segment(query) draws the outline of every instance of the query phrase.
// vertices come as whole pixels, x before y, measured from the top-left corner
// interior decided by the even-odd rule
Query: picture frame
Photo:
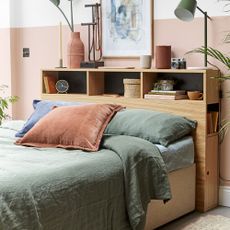
[[[103,56],[104,58],[115,57],[130,57],[138,57],[142,55],[152,55],[153,39],[153,0],[101,0],[102,12],[102,42]]]

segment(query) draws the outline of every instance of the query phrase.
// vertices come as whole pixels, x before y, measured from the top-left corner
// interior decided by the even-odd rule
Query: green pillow
[[[175,141],[191,133],[196,127],[196,122],[188,119],[184,117],[161,112],[139,109],[131,109],[129,110],[125,110],[118,112],[115,116],[110,122],[107,127],[104,134],[111,135],[124,135],[135,136],[149,141],[153,143],[158,143],[164,146],[166,146]]]

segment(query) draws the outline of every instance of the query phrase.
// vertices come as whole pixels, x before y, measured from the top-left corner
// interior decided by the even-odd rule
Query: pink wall
[[[31,102],[33,98],[39,98],[41,86],[40,79],[40,70],[43,68],[53,68],[58,65],[59,47],[58,41],[59,35],[59,29],[57,25],[56,27],[16,28],[18,29],[11,29],[11,42],[12,54],[11,58],[12,62],[12,83],[14,94],[20,96],[20,101],[15,105],[14,116],[16,118],[25,119],[32,111]],[[154,20],[154,45],[172,45],[172,55],[175,57],[182,57],[188,51],[196,47],[203,45],[203,18],[198,18],[191,22],[183,22],[177,19],[161,20]],[[226,48],[222,45],[222,41],[225,31],[229,30],[228,26],[230,23],[230,16],[226,17],[215,17],[208,25],[209,31],[208,44],[221,49]],[[105,61],[106,65],[111,66],[121,65],[125,66],[130,65],[139,66],[139,59],[106,59]],[[203,59],[202,55],[194,55],[186,55],[187,63],[188,66],[203,66]],[[67,26],[63,30],[63,48],[64,64],[66,64],[66,47],[69,37],[69,30]],[[22,51],[23,47],[29,47],[32,55],[28,58],[22,58]],[[85,44],[87,44],[87,34],[85,28],[78,27],[77,29],[82,31],[81,36]],[[1,31],[4,36],[6,40],[9,36],[7,32]],[[7,76],[10,73],[4,72]]]
[[[20,98],[19,102],[14,105],[13,114],[15,119],[25,119],[30,115],[33,110],[31,104],[33,99],[40,97],[41,86],[40,77],[40,70],[44,68],[53,68],[58,65],[59,52],[58,47],[59,27],[45,27],[8,29],[0,29],[1,40],[4,41],[0,46],[2,52],[0,54],[0,84],[4,75],[9,80],[8,76],[12,76],[12,90],[14,95],[18,95]],[[188,51],[199,46],[203,45],[203,18],[197,18],[191,22],[183,22],[176,19],[162,20],[154,20],[154,45],[172,45],[172,55],[175,57],[182,57]],[[214,17],[211,22],[208,22],[208,44],[221,50],[229,51],[228,45],[223,45],[222,41],[226,33],[229,29],[230,21],[230,16],[224,17]],[[230,133],[225,139],[222,147],[220,173],[222,178],[230,181],[230,156],[229,151],[230,147],[228,143],[230,138]],[[106,59],[105,62],[107,66],[128,66],[132,65],[139,66],[139,59]],[[203,66],[203,59],[202,55],[186,55],[187,63],[188,66]],[[69,36],[69,30],[66,26],[63,30],[63,46],[64,64],[66,64],[66,47]],[[222,102],[222,108],[223,114],[227,114],[230,108],[229,103],[229,99],[225,98]],[[22,58],[22,47],[29,47],[32,55],[28,58]],[[78,29],[82,31],[81,36],[85,44],[87,43],[87,34],[85,28],[83,29],[78,26]],[[223,88],[226,91],[230,83],[226,82]],[[10,59],[12,64],[10,66]],[[11,58],[9,55],[11,52]],[[9,48],[11,44],[11,49]]]

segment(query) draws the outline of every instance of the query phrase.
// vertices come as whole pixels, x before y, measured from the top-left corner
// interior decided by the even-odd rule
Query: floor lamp
[[[174,12],[177,18],[184,21],[190,21],[194,19],[194,15],[197,8],[204,16],[204,45],[205,51],[206,51],[207,51],[207,19],[211,19],[208,15],[206,11],[204,11],[200,8],[197,5],[197,1],[195,0],[181,0],[181,1],[177,7]],[[205,52],[204,57],[204,61],[206,67],[207,65],[207,53],[208,52]]]

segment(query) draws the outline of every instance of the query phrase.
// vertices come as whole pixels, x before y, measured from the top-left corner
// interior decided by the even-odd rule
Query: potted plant
[[[211,57],[212,57],[224,65],[227,70],[226,73],[220,75],[219,79],[222,80],[230,80],[230,73],[228,73],[230,70],[230,57],[227,55],[216,49],[211,47],[207,47],[207,50],[205,47],[201,47],[199,48],[198,48],[188,52],[189,53],[195,53],[206,54]],[[208,61],[209,64],[219,69],[216,65],[213,64]]]
[[[70,3],[70,21],[63,11],[60,6],[60,0],[48,0],[51,2],[55,5],[64,17],[71,31],[71,39],[69,43],[68,42],[67,53],[67,66],[70,68],[79,68],[80,66],[81,61],[84,61],[84,45],[80,38],[80,32],[75,32],[74,27],[73,7],[73,0],[68,0]]]
[[[8,108],[10,103],[13,103],[17,101],[18,99],[18,97],[17,96],[13,96],[1,97],[0,95],[0,126],[1,124],[3,119],[7,118],[8,117],[8,113],[7,115],[6,111]],[[4,94],[5,87],[6,88],[8,87],[5,85],[0,85],[0,92],[1,90]]]
[[[206,49],[205,47],[202,47],[198,48],[188,52],[189,53],[195,53],[206,54],[219,62],[223,64],[226,69],[227,70],[223,73],[220,72],[220,76],[217,78],[220,80],[230,80],[230,57],[217,49],[210,47],[209,47]],[[222,140],[226,132],[230,125],[230,121],[228,120],[222,120],[221,123],[221,128],[219,132],[221,137]],[[216,65],[213,64],[208,61],[209,64],[219,69]]]

